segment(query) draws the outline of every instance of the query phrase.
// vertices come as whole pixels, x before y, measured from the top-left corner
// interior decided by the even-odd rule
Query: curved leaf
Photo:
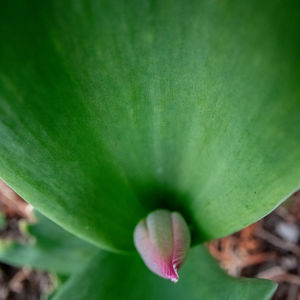
[[[105,248],[124,250],[133,249],[132,232],[139,219],[155,208],[167,208],[180,211],[192,226],[194,243],[228,234],[262,217],[300,185],[300,127],[299,44],[298,31],[300,19],[297,1],[225,1],[221,3],[209,0],[167,1],[144,0],[32,1],[1,1],[0,9],[0,176],[23,197],[50,218],[72,232]]]
[[[238,300],[269,299],[276,288],[276,284],[272,281],[253,279],[240,279],[229,277],[217,264],[210,256],[207,251],[203,246],[193,248],[185,265],[184,264],[180,273],[180,279],[176,284],[160,278],[147,270],[141,260],[136,256],[124,256],[112,254],[103,255],[103,252],[97,256],[80,272],[71,277],[61,289],[54,298],[54,300],[66,300],[70,299],[74,300],[85,299],[96,300],[105,299],[109,300],[118,299],[139,300],[137,299],[154,300],[172,299],[181,300],[187,299],[192,300],[206,299],[215,300],[223,299]]]
[[[60,228],[60,227],[49,220],[36,211],[34,212],[37,217],[37,223],[28,225],[26,228],[29,234],[30,239],[28,243],[11,242],[7,245],[6,242],[1,242],[0,253],[0,261],[17,266],[29,266],[36,269],[44,270],[58,273],[61,275],[69,275],[74,273],[81,269],[95,254],[99,252],[99,249],[81,240]]]

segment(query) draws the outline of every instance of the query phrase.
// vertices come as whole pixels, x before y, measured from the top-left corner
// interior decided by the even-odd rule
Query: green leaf
[[[5,216],[1,210],[0,212],[0,230],[3,230],[5,228],[6,224],[6,220]]]
[[[59,289],[53,299],[92,299],[119,299],[122,294],[127,300],[142,299],[170,299],[167,297],[176,297],[173,299],[242,299],[267,299],[274,291],[276,284],[270,281],[253,279],[240,279],[229,277],[224,271],[220,269],[216,261],[211,257],[203,246],[194,248],[190,252],[187,262],[180,271],[180,281],[176,284],[170,282],[155,275],[148,270],[138,255],[128,255],[128,256],[112,254],[101,251],[68,233],[36,211],[37,223],[26,227],[27,232],[35,242],[26,244],[13,244],[5,248],[1,244],[0,253],[0,261],[19,266],[25,266],[55,272],[64,285],[59,284]],[[69,281],[65,276],[70,277]]]
[[[207,251],[203,246],[198,246],[192,250],[186,263],[180,272],[180,280],[176,283],[160,278],[147,270],[139,257],[135,256],[125,256],[113,254],[105,254],[101,253],[92,260],[82,271],[70,278],[57,294],[53,300],[84,299],[95,300],[104,299],[108,300],[119,299],[137,300],[141,299],[150,300],[170,299],[183,300],[187,299],[192,300],[204,299],[215,300],[223,299],[238,300],[255,300],[269,299],[276,288],[276,284],[272,281],[253,279],[240,279],[229,277],[217,264],[210,256]]]
[[[299,21],[298,1],[251,1],[229,0],[218,2],[211,0],[165,0],[99,0],[59,1],[18,0],[0,2],[0,176],[23,197],[47,216],[68,230],[104,248],[120,250],[133,250],[132,232],[139,219],[155,208],[167,208],[180,211],[192,227],[194,243],[228,234],[262,217],[298,188],[300,183],[300,150]]]
[[[95,247],[81,240],[67,232],[40,214],[35,211],[35,215],[37,216],[37,223],[33,225],[28,225],[26,228],[30,236],[29,243],[23,243],[12,242],[8,244],[1,242],[0,253],[0,261],[17,266],[29,266],[33,268],[55,272],[64,275],[69,275],[76,272],[84,266],[99,250]]]

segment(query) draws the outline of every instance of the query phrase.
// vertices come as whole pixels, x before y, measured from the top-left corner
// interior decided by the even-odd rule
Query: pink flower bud
[[[178,271],[185,259],[190,246],[190,231],[183,217],[178,212],[170,212],[166,210],[157,210],[152,212],[144,219],[139,222],[134,231],[134,242],[137,249],[148,268],[153,272],[162,277],[169,279],[174,282],[178,281]]]

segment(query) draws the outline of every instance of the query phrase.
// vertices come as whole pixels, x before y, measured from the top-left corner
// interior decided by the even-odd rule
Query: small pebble
[[[282,267],[286,270],[293,270],[293,269],[297,268],[297,263],[298,265],[297,258],[293,256],[285,256],[287,257],[282,257],[281,259],[281,263]]]
[[[275,229],[276,233],[283,239],[287,241],[292,243],[296,243],[298,241],[299,237],[299,229],[297,225],[293,223],[287,223],[282,222],[278,223]]]

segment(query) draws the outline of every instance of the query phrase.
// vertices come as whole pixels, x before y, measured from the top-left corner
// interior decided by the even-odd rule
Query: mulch
[[[44,272],[33,270],[27,267],[19,268],[2,263],[0,263],[0,300],[39,300],[44,299],[43,296],[52,290],[52,283],[51,276],[46,272]],[[22,233],[20,226],[20,221],[24,220],[29,221],[33,221],[34,219],[32,212],[32,206],[28,204],[8,187],[4,182],[0,180],[0,209],[5,219],[5,225],[0,230],[0,237],[2,240],[9,241],[13,240],[16,241],[25,242],[26,238]]]
[[[280,283],[272,300],[300,300],[300,191],[298,191],[274,211],[259,221],[232,235],[208,243],[207,246],[210,252],[220,263],[221,267],[233,276],[253,277],[269,279]]]

